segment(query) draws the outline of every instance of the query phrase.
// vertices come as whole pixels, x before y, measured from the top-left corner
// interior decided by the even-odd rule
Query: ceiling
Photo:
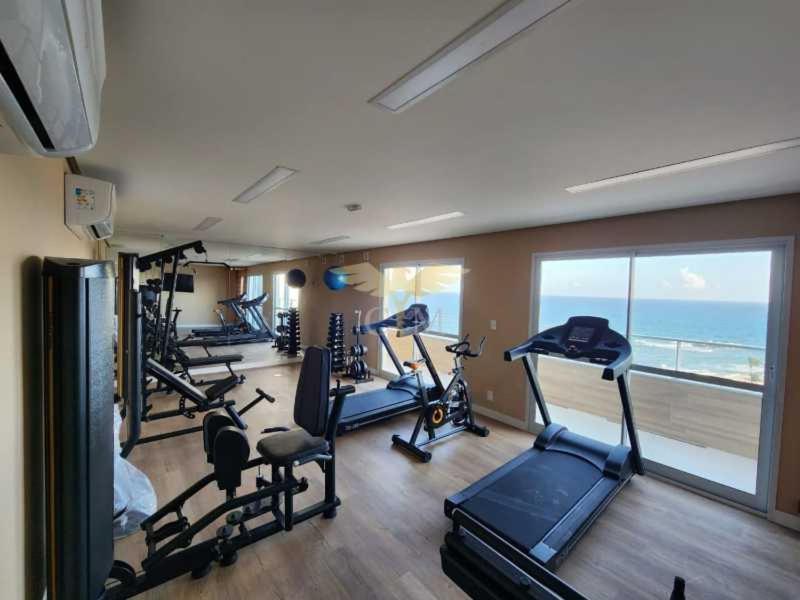
[[[578,195],[563,191],[568,186],[764,143],[800,136],[800,46],[797,35],[800,5],[796,0],[576,0],[403,114],[389,114],[366,101],[497,6],[497,0],[307,0],[301,3],[284,0],[104,0],[108,70],[99,143],[94,150],[78,159],[85,174],[117,182],[119,230],[315,252],[371,247],[767,195],[800,190],[800,149]],[[299,175],[247,206],[231,200],[278,164],[300,170]],[[466,213],[463,218],[413,228],[386,230],[386,225],[454,211]],[[191,229],[209,215],[224,221],[199,235]],[[343,235],[351,239],[323,246],[312,242]],[[361,212],[346,212],[347,203],[362,203]]]

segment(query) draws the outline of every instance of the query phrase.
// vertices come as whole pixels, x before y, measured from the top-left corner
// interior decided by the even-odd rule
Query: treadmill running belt
[[[602,472],[589,463],[559,452],[548,451],[535,454],[504,476],[463,503],[461,508],[527,553],[538,544],[556,524],[602,477]]]
[[[378,389],[349,396],[344,404],[341,415],[341,421],[345,421],[349,418],[358,415],[397,404],[410,402],[415,400],[414,394],[408,391],[401,389]]]

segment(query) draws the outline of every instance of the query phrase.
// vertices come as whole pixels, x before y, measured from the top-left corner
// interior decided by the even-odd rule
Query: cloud
[[[705,289],[706,285],[706,279],[702,276],[689,270],[688,266],[680,269],[680,275],[683,287],[694,289]]]
[[[667,280],[666,279],[662,279],[660,282],[660,286],[663,288],[667,289],[671,289],[672,288],[672,284]]]

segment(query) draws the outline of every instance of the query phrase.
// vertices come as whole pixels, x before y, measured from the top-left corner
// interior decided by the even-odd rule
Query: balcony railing
[[[630,339],[633,347],[635,367],[641,370],[671,373],[686,374],[696,378],[708,379],[712,383],[736,382],[751,387],[763,387],[766,349],[760,346],[656,336],[631,335]]]

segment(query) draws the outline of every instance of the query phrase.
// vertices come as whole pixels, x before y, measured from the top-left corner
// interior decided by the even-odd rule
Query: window
[[[779,314],[783,288],[772,279],[782,271],[784,248],[781,244],[755,244],[749,248],[710,246],[682,253],[679,248],[655,251],[645,248],[615,254],[540,256],[535,257],[536,285],[533,322],[538,331],[560,324],[575,314],[607,317],[611,326],[630,340],[634,356],[630,384],[643,454],[656,471],[752,506],[764,506],[769,465],[769,438],[761,423],[768,423],[773,401],[766,379],[775,362],[775,341],[770,339],[770,319]],[[550,405],[553,419],[573,430],[609,443],[618,443],[622,434],[619,400],[614,386],[601,386],[594,366],[548,357],[538,357],[543,392]]]
[[[539,267],[541,271],[538,331],[562,324],[571,316],[588,315],[607,318],[612,328],[623,333],[627,330],[629,277],[630,273],[628,257],[606,257],[542,261]],[[571,362],[543,357],[538,363],[545,399],[554,406],[553,419],[568,426],[572,430],[610,444],[619,443],[622,420],[621,406],[615,389],[605,386],[598,386],[593,379],[595,373]],[[573,399],[574,385],[592,392],[590,403],[577,404]],[[558,407],[567,413],[558,416]],[[569,380],[572,385],[561,385]]]
[[[263,275],[248,275],[246,281],[246,297],[248,300],[253,299],[263,294]],[[248,311],[245,316],[246,319],[250,326],[256,329],[260,329],[260,324],[257,322],[255,317]]]
[[[427,304],[430,318],[430,327],[421,337],[431,356],[435,367],[443,378],[450,369],[453,357],[443,349],[460,335],[462,274],[463,270],[461,262],[438,262],[432,263],[414,263],[382,267],[382,278],[383,316],[386,317],[406,309],[411,304],[418,303]],[[416,358],[416,350],[411,337],[398,338],[394,336],[388,337],[401,361]],[[395,370],[386,352],[382,348],[381,369],[390,374]]]
[[[768,251],[635,257],[636,276],[632,297],[632,319],[630,337],[638,365],[669,372],[696,375],[725,382],[740,382],[760,387],[764,381],[765,353],[770,282],[771,253]]]
[[[275,273],[273,276],[273,323],[280,323],[276,315],[280,312],[284,312],[290,308],[299,308],[300,288],[293,288],[288,286],[286,278],[286,273]]]

